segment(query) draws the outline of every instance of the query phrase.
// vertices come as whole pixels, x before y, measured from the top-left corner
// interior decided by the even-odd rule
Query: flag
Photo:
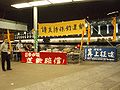
[[[115,42],[116,40],[116,17],[113,17],[113,18],[112,22],[111,22],[114,28],[113,34],[113,38],[112,41]]]
[[[87,43],[89,46],[90,41],[91,33],[90,23],[88,23],[88,39]]]
[[[83,42],[84,34],[84,30],[82,30],[82,34],[81,41],[80,52],[82,50]]]
[[[35,30],[33,29],[32,29],[32,33],[33,35]]]
[[[10,34],[8,29],[7,31],[7,35],[9,46],[9,50],[11,53],[12,49],[10,39]]]

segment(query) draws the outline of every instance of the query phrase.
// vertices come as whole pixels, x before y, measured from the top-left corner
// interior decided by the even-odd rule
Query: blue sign
[[[84,50],[84,56],[85,60],[100,60],[105,61],[103,60],[108,61],[115,61],[116,59],[116,48],[115,47],[111,48],[112,47],[108,48],[110,47],[86,47]]]

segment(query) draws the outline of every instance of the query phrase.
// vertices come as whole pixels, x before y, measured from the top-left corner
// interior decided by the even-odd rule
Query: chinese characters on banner
[[[26,63],[31,63],[46,64],[67,64],[67,53],[63,53],[51,52],[37,52],[39,53],[35,52],[22,52],[22,58],[21,62]]]
[[[39,29],[38,30],[39,36],[56,36],[71,35],[78,34],[82,34],[83,30],[85,34],[86,33],[85,20],[83,19],[84,20],[80,20],[68,21],[64,22],[50,23],[39,23],[38,26]]]
[[[103,60],[108,61],[115,61],[116,59],[116,48],[106,48],[100,47],[102,48],[98,47],[86,47],[84,51],[85,60],[97,60],[95,61],[100,60],[102,60],[105,61]]]

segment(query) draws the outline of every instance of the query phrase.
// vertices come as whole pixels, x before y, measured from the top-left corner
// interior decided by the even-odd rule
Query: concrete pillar
[[[33,14],[34,18],[33,16],[34,21],[33,19],[34,23],[34,51],[37,52],[38,50],[38,39],[37,41],[38,33],[37,35],[38,29],[38,24],[37,26],[38,20],[38,12],[37,7],[33,7]]]

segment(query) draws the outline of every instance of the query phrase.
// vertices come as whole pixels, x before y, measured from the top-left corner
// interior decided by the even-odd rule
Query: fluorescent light
[[[106,15],[110,15],[119,13],[119,11],[114,11],[109,13]]]
[[[21,8],[32,7],[29,3],[19,3],[21,4],[16,4],[10,5],[13,7],[17,8]]]
[[[46,0],[42,1],[44,0],[40,1],[29,2],[30,5],[34,6],[38,6],[47,5],[52,4],[48,1]]]
[[[24,8],[36,6],[40,6],[52,4],[61,3],[66,3],[78,1],[86,1],[84,0],[42,0],[38,1],[29,2],[17,4],[10,5],[13,7],[18,8]]]
[[[72,0],[47,0],[54,4],[57,3],[63,3],[72,2]]]
[[[25,3],[15,4],[11,5],[12,7],[19,8],[24,8],[36,6],[40,6],[52,4],[50,2],[46,0],[41,0],[43,1],[36,1]]]
[[[75,1],[86,1],[84,0],[72,0]]]

